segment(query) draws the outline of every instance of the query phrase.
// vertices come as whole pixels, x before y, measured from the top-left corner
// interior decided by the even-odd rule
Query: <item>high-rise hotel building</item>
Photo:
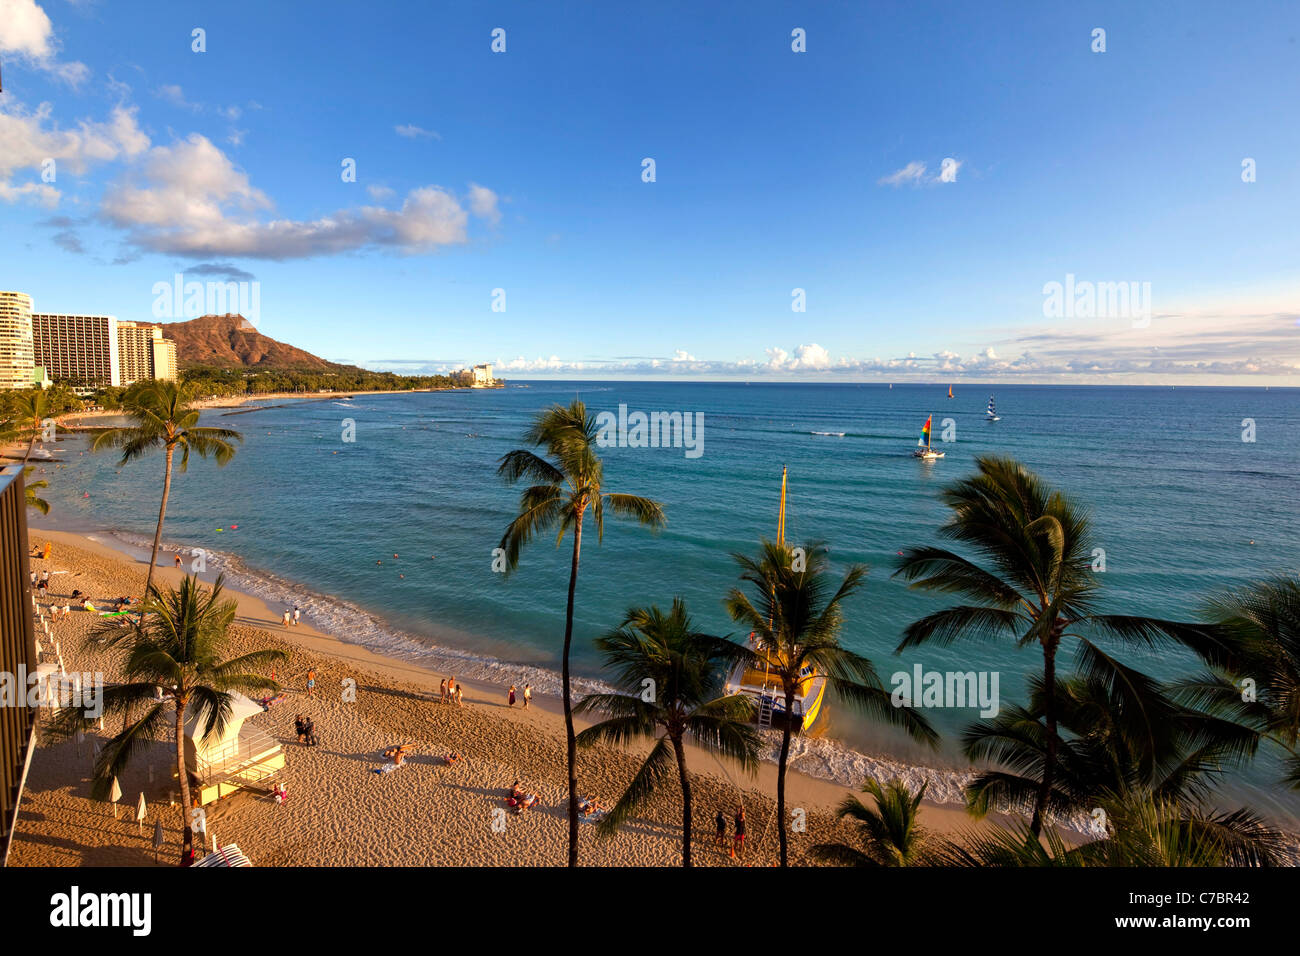
[[[129,385],[136,381],[148,379],[177,379],[176,347],[174,341],[163,338],[161,325],[118,321],[117,327],[118,359],[122,385]]]
[[[51,379],[73,381],[86,385],[105,386],[121,384],[118,331],[118,323],[115,317],[102,315],[74,315],[37,313],[32,315],[35,358],[35,364],[44,368]]]
[[[0,291],[0,390],[30,387],[34,382],[35,362],[34,358],[31,297],[25,293]]]

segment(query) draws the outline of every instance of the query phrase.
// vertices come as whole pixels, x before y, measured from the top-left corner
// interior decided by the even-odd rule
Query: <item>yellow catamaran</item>
[[[726,686],[726,694],[743,693],[756,699],[755,720],[759,727],[766,729],[787,719],[784,687],[766,659],[761,667],[749,667],[739,663],[729,676]],[[793,701],[791,721],[794,730],[801,731],[811,728],[820,716],[826,685],[826,677],[807,665],[802,671]],[[785,546],[785,519],[787,484],[787,469],[783,467],[781,493],[776,542],[780,548]],[[754,635],[750,634],[750,648],[763,652],[754,647]]]

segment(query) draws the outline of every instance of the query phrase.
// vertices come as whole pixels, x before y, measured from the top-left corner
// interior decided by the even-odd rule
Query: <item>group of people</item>
[[[319,741],[315,731],[314,722],[311,717],[302,714],[298,714],[295,723],[295,730],[299,742],[309,746],[313,746],[318,745]]]
[[[463,690],[462,685],[457,682],[453,676],[440,681],[440,703],[446,703],[450,702],[463,707]]]
[[[506,800],[507,806],[511,807],[517,815],[540,806],[540,799],[536,794],[528,792],[517,779],[513,784]]]
[[[747,827],[744,806],[737,806],[734,816],[734,832],[732,841],[731,856],[737,856],[743,855]],[[726,846],[728,841],[727,832],[727,817],[720,808],[715,816],[715,845]]]
[[[31,585],[38,593],[42,598],[46,595],[48,591],[51,573],[48,569],[43,571],[38,575],[36,571],[31,571],[30,576]]]
[[[299,606],[294,606],[291,611],[287,606],[283,611],[282,620],[282,626],[287,627],[300,624],[301,611]]]
[[[532,692],[530,683],[525,683],[523,689],[522,697],[524,709],[528,708],[531,700]],[[517,689],[515,685],[510,685],[508,692],[508,705],[513,708],[516,702],[517,696]]]

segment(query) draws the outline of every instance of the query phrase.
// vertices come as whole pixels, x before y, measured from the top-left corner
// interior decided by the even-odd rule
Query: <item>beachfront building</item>
[[[473,376],[472,387],[478,388],[495,386],[495,381],[491,364],[480,364],[474,366],[472,370]]]
[[[114,316],[40,313],[32,313],[33,340],[36,364],[44,367],[52,379],[90,386],[117,386],[122,384],[119,366],[118,323]]]
[[[121,379],[120,384],[126,386],[142,380],[160,378],[177,379],[175,342],[163,338],[162,325],[119,321],[117,325],[118,357]]]
[[[12,675],[38,672],[38,659],[35,641],[34,606],[30,588],[28,564],[29,546],[26,521],[26,507],[22,467],[14,465],[0,469],[0,673]],[[4,866],[17,817],[19,803],[35,742],[38,708],[30,707],[24,694],[22,700],[0,708],[0,866]]]
[[[22,389],[32,387],[36,363],[34,357],[32,327],[32,301],[29,295],[19,292],[0,291],[0,390]]]

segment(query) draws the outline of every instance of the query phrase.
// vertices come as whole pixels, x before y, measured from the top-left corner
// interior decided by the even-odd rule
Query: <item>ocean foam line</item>
[[[252,569],[236,554],[203,548],[209,569],[224,574],[231,588],[260,599],[268,604],[298,606],[311,626],[346,643],[358,645],[383,656],[477,682],[504,685],[530,683],[538,693],[560,698],[563,680],[557,671],[430,643],[395,627],[348,600],[319,593],[271,572]],[[883,756],[868,756],[830,738],[793,737],[789,766],[808,776],[836,783],[856,792],[867,777],[884,784],[898,777],[914,792],[927,783],[926,800],[939,804],[964,806],[963,789],[975,776],[973,772],[941,769],[909,764]],[[109,535],[131,548],[151,550],[152,538],[125,531],[110,531]],[[614,692],[613,687],[600,681],[574,676],[573,691],[582,694]],[[1058,823],[1081,834],[1098,835],[1097,825],[1086,813]],[[780,732],[768,731],[763,734],[767,748],[760,758],[771,764],[778,763]],[[200,549],[165,541],[161,548],[172,553],[195,555]]]

